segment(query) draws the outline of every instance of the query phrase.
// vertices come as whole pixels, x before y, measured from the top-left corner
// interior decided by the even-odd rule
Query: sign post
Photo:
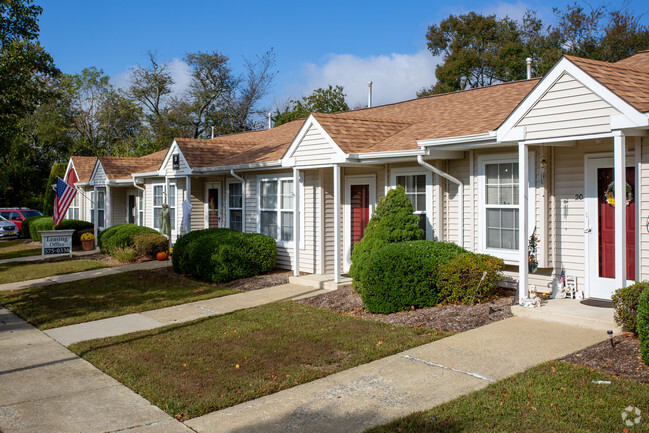
[[[45,231],[39,231],[42,238],[42,261],[46,256],[53,255],[69,254],[72,258],[72,235],[75,230],[49,230]]]

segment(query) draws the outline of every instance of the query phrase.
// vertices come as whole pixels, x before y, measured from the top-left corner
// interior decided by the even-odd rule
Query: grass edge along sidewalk
[[[0,260],[4,260],[18,258],[40,255],[42,250],[40,246],[35,246],[39,244],[27,244],[20,240],[5,240],[0,242]]]
[[[36,279],[51,277],[100,269],[110,267],[110,266],[94,260],[84,259],[71,259],[72,260],[36,263],[25,263],[17,262],[0,264],[0,285],[13,283],[24,282]]]
[[[425,328],[410,328],[350,317],[326,310],[301,305],[291,302],[278,302],[223,315],[172,326],[115,337],[72,344],[70,349],[149,400],[154,404],[179,419],[191,418],[267,395],[442,338],[444,334]]]

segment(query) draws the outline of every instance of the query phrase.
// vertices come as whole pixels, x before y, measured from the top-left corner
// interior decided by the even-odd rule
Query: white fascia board
[[[282,160],[278,160],[276,161],[257,163],[224,166],[202,167],[193,169],[193,174],[208,174],[225,172],[229,173],[231,169],[232,170],[243,171],[247,171],[259,169],[279,169],[284,168],[282,165]]]
[[[190,169],[190,174],[191,172],[191,167],[190,165],[184,156],[176,141],[174,140],[172,144],[169,148],[167,153],[166,154],[164,159],[158,170],[158,173],[162,171],[164,167],[166,167],[175,150],[177,149],[178,153],[184,162],[186,166]]]
[[[282,164],[286,167],[291,167],[289,158],[292,158],[296,150],[308,131],[312,126],[316,127],[323,135],[328,144],[333,148],[337,156],[341,158],[347,157],[346,155],[335,142],[323,127],[319,123],[311,113],[305,121],[300,130],[285,153],[282,158]]]
[[[424,155],[425,151],[422,149],[414,149],[412,150],[393,151],[379,152],[355,153],[348,154],[348,159],[356,159],[360,160],[373,159],[385,159],[403,157],[411,156]]]
[[[649,118],[577,66],[577,65],[563,56],[530,92],[512,113],[508,117],[497,130],[498,141],[511,141],[509,135],[517,123],[524,118],[527,114],[557,81],[566,73],[570,75],[579,82],[614,108],[619,111],[628,119],[629,123],[637,127],[647,126]]]
[[[455,136],[431,139],[416,140],[419,147],[431,147],[451,145],[457,145],[480,142],[494,142],[495,140],[494,131],[485,133],[459,136]]]
[[[74,166],[71,156],[66,167],[66,171],[65,171],[63,179],[67,179],[68,174],[71,169],[74,169],[76,174],[76,168],[75,170]],[[77,180],[78,178],[78,172],[77,174]]]
[[[158,172],[157,171],[155,172],[145,172],[133,173],[130,175],[134,178],[149,177],[164,177],[164,175],[160,176]]]

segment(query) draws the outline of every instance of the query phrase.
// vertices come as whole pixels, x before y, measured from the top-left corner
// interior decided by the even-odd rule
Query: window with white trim
[[[154,228],[158,230],[160,226],[159,221],[159,215],[162,209],[162,205],[166,203],[169,207],[170,223],[172,232],[175,232],[175,228],[176,194],[176,183],[170,183],[168,197],[165,198],[165,184],[159,184],[153,185],[153,206]]]
[[[396,175],[396,184],[404,187],[407,196],[410,200],[414,210],[413,213],[419,216],[419,228],[426,232],[427,221],[426,208],[426,174],[419,174],[415,175]]]
[[[242,207],[243,203],[242,187],[242,183],[228,183],[228,224],[229,228],[240,231],[242,231],[243,225],[243,211]]]
[[[142,190],[138,190],[138,196],[137,194],[138,200],[137,206],[138,214],[138,225],[143,226],[144,224],[144,193]]]
[[[100,191],[98,190],[96,196],[94,190],[91,194],[91,207],[90,209],[91,223],[95,224],[95,206],[97,206],[97,218],[98,222],[97,227],[102,230],[105,226],[105,191]]]
[[[293,190],[293,179],[289,178],[280,178],[278,179],[264,179],[259,181],[259,226],[260,232],[272,237],[278,241],[282,241],[289,242],[293,241]]]
[[[79,206],[80,200],[79,202],[80,193],[77,192],[74,197],[68,209],[67,215],[67,219],[74,219],[79,220],[80,204]]]
[[[480,159],[479,172],[479,189],[480,220],[479,230],[480,242],[482,251],[504,259],[517,260],[518,256],[520,234],[519,221],[520,206],[519,199],[519,165],[517,156],[494,155],[486,157]],[[528,206],[529,220],[528,224],[530,233],[534,226],[534,157],[530,152]]]

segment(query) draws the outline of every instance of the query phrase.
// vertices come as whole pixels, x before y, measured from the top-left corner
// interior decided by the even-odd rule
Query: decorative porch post
[[[341,208],[340,189],[341,185],[340,178],[340,166],[335,164],[333,168],[334,170],[334,249],[335,247],[334,256],[334,281],[337,285],[341,279],[340,272],[341,274],[341,249],[340,230],[341,232],[340,215]]]
[[[93,199],[91,203],[92,208],[93,207],[92,211],[94,215],[93,222],[94,220],[94,246],[97,247],[98,245],[98,212],[97,205],[98,201],[97,196],[97,188],[94,184],[93,187]]]
[[[615,219],[615,279],[616,289],[621,288],[626,286],[626,213],[626,168],[625,135],[620,131],[615,133],[614,138],[614,179],[615,191],[614,195],[615,205],[614,211]]]
[[[299,264],[300,259],[299,255],[300,233],[300,228],[299,224],[300,220],[299,213],[300,206],[299,205],[300,200],[299,191],[299,170],[294,167],[293,172],[294,203],[293,218],[294,232],[293,236],[294,240],[294,258],[295,262],[294,269],[294,276],[299,277],[300,273]]]
[[[107,181],[105,188],[106,188],[104,208],[105,212],[105,228],[112,227],[112,215],[111,196],[110,187]]]
[[[518,176],[519,178],[519,269],[519,281],[518,292],[519,304],[524,299],[529,297],[528,288],[528,209],[529,167],[528,148],[526,144],[522,142],[518,144],[519,170]]]

